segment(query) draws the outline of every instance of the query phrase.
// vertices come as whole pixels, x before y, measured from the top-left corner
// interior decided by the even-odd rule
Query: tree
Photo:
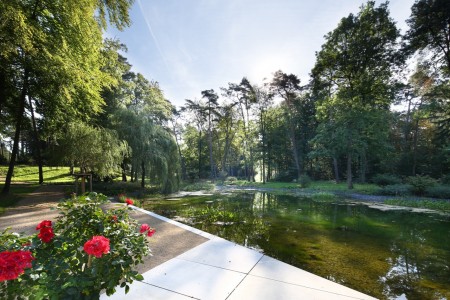
[[[288,123],[288,133],[291,143],[292,155],[294,159],[295,165],[297,172],[297,178],[300,178],[302,171],[302,159],[299,154],[298,145],[296,134],[296,126],[293,111],[295,110],[294,105],[295,100],[296,100],[301,89],[300,85],[300,81],[295,74],[285,74],[280,70],[275,73],[273,79],[271,83],[271,89],[273,93],[278,95],[284,100],[285,106],[286,120]]]
[[[439,107],[434,114],[434,120],[438,125],[440,136],[445,140],[450,134],[450,99],[449,95],[450,87],[450,9],[450,2],[445,0],[419,0],[412,6],[411,15],[407,22],[410,27],[405,36],[405,42],[404,49],[407,54],[412,54],[418,51],[426,56],[427,64],[433,65],[434,69],[438,70],[438,74],[434,74],[434,83],[435,87],[431,93],[440,101]]]
[[[365,173],[369,141],[368,136],[377,136],[368,132],[371,130],[388,131],[387,123],[377,122],[382,127],[374,128],[368,124],[375,120],[382,121],[383,111],[388,111],[395,95],[392,75],[396,68],[402,61],[397,50],[397,41],[399,34],[394,21],[390,18],[386,2],[375,8],[375,1],[370,1],[361,7],[360,12],[356,15],[351,14],[347,17],[342,19],[336,29],[325,36],[326,41],[321,50],[316,55],[316,63],[312,71],[314,90],[319,99],[317,103],[318,117],[321,122],[334,122],[327,127],[335,127],[336,136],[341,136],[345,139],[337,142],[344,145],[347,158],[347,184],[349,189],[353,188],[353,170],[354,158],[359,157],[361,161]]]
[[[212,132],[212,116],[217,114],[216,109],[217,111],[218,104],[217,99],[218,101],[218,95],[212,89],[210,90],[205,90],[201,92],[203,97],[203,98],[207,99],[205,110],[207,114],[208,122],[208,143],[209,147],[210,165],[210,175],[212,179],[215,179],[217,175],[216,173],[216,169],[215,164],[213,157]]]
[[[24,120],[24,114],[28,97],[48,102],[48,107],[64,109],[67,114],[79,115],[83,111],[99,112],[102,102],[100,91],[103,86],[113,83],[101,70],[100,49],[102,45],[102,30],[106,25],[106,13],[111,23],[120,28],[129,24],[128,10],[131,4],[129,0],[115,0],[106,2],[92,0],[83,2],[6,0],[0,3],[0,34],[2,38],[0,44],[0,80],[2,84],[0,94],[0,114],[9,102],[14,109],[11,118],[15,125],[14,144],[2,194],[8,194],[19,146],[19,141]],[[49,90],[54,91],[49,97]]]
[[[56,152],[61,161],[67,163],[71,166],[78,166],[81,173],[92,172],[101,178],[114,175],[120,169],[120,165],[124,157],[128,152],[128,148],[127,143],[119,140],[116,132],[106,129],[97,128],[81,123],[69,123],[66,127],[63,137],[59,142]]]

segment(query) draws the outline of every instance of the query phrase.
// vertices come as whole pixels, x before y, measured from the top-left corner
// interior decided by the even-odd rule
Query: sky
[[[297,75],[303,85],[308,82],[310,72],[315,62],[315,55],[325,41],[324,35],[335,29],[341,19],[351,13],[357,14],[360,7],[366,1],[354,0],[135,0],[131,12],[132,25],[121,32],[110,27],[104,37],[119,39],[129,50],[124,54],[132,66],[132,71],[141,73],[149,80],[157,81],[164,93],[165,97],[177,106],[182,106],[186,99],[200,99],[202,90],[213,89],[220,94],[220,87],[227,87],[229,82],[238,84],[245,75],[251,83],[261,85],[265,80],[270,81],[272,74],[278,70]],[[414,0],[391,0],[389,6],[391,15],[401,32],[405,32],[407,28],[405,20],[409,17]]]

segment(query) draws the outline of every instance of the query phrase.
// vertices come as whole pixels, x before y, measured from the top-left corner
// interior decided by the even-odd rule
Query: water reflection
[[[148,208],[167,217],[177,219],[192,226],[265,253],[268,255],[381,299],[450,299],[450,224],[448,218],[402,211],[381,212],[363,205],[339,202],[320,202],[307,198],[276,195],[256,192],[193,198],[149,204]]]

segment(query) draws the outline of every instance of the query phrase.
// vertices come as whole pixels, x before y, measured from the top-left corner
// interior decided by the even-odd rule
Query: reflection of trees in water
[[[309,198],[263,193],[237,193],[237,194],[188,199],[168,203],[165,209],[185,218],[188,224],[248,247],[254,248],[286,262],[309,270],[347,284],[362,291],[371,291],[378,297],[395,298],[404,294],[409,299],[433,299],[450,298],[449,292],[450,280],[450,234],[447,221],[434,216],[396,211],[387,212],[371,209],[364,205],[339,202],[320,202]],[[366,284],[369,279],[374,284]]]
[[[387,258],[390,268],[386,274],[379,279],[385,284],[383,293],[386,297],[394,299],[401,296],[411,299],[450,299],[450,292],[443,291],[443,295],[439,290],[439,286],[445,287],[450,285],[450,268],[448,260],[441,260],[446,256],[441,250],[430,246],[430,244],[427,240],[427,230],[421,227],[421,223],[415,223],[413,218],[412,222],[402,223],[397,239],[392,240],[390,249],[392,256]]]

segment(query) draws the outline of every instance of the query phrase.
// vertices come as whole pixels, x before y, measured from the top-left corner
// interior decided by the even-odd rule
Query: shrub
[[[116,286],[120,284],[128,291],[128,284],[136,280],[142,280],[143,276],[133,269],[138,263],[142,263],[143,258],[150,253],[147,237],[153,235],[154,231],[146,224],[142,224],[139,231],[138,222],[130,218],[128,212],[129,208],[122,208],[103,211],[99,205],[107,202],[106,196],[91,193],[86,196],[75,197],[58,205],[62,213],[55,224],[48,220],[43,221],[35,228],[40,232],[30,237],[24,237],[10,233],[6,229],[0,236],[0,252],[3,260],[7,260],[8,264],[0,263],[0,273],[4,273],[4,269],[7,264],[15,272],[10,276],[4,277],[0,276],[0,299],[98,299],[102,289],[106,290],[107,295],[114,294]]]
[[[440,180],[442,184],[445,184],[450,185],[450,174],[448,175],[446,175],[442,176]]]
[[[310,177],[307,175],[301,175],[298,179],[298,183],[300,184],[301,188],[305,188],[310,186],[312,181]]]
[[[391,185],[400,184],[402,183],[401,179],[394,175],[388,174],[377,174],[372,178],[372,182],[376,184],[376,185],[383,186]]]
[[[204,182],[197,182],[199,183],[190,184],[182,188],[183,191],[199,191],[203,190],[210,191],[214,190],[215,186],[215,185],[210,183]]]
[[[435,198],[446,199],[450,199],[450,186],[442,185],[437,185],[439,186],[435,186],[427,188],[425,192],[425,195],[429,197]]]
[[[393,185],[388,185],[382,188],[379,192],[381,195],[398,196],[405,196],[410,194],[411,190],[411,185],[407,184],[395,184]]]
[[[417,175],[415,176],[408,177],[408,183],[412,186],[411,190],[413,194],[421,196],[424,195],[426,190],[436,185],[437,181],[429,176],[425,175],[426,176]]]

